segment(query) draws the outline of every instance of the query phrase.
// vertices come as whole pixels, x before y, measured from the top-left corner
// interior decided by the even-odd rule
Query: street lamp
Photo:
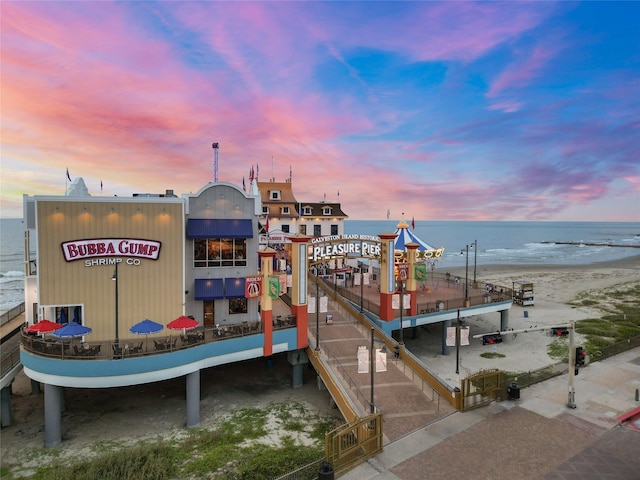
[[[371,414],[375,413],[374,392],[374,374],[376,366],[375,359],[375,344],[376,342],[384,344],[384,340],[375,338],[375,328],[371,326],[371,337],[370,360],[370,381],[371,385],[370,398],[370,410]],[[386,353],[386,343],[381,350],[381,353]]]
[[[404,344],[403,337],[403,312],[404,304],[403,306],[404,286],[404,280],[399,280],[400,282],[400,327],[399,344],[402,345]]]
[[[364,311],[363,304],[363,296],[364,292],[363,285],[363,274],[364,264],[361,260],[360,265],[360,287],[361,292],[360,307],[360,312],[362,315]],[[361,252],[362,250],[362,245],[361,247]]]
[[[317,264],[315,268],[316,270],[316,345],[315,350],[318,351],[320,350],[319,343],[319,311],[320,307],[319,296],[319,276],[318,267]]]
[[[119,260],[118,258],[115,264],[115,269],[111,279],[115,281],[115,339],[114,343],[117,351],[118,350],[119,338],[119,300],[118,295],[119,297],[118,278],[118,268]]]
[[[477,283],[477,279],[476,275],[477,271],[477,240],[474,240],[473,248],[474,250],[474,269],[473,282],[474,288],[476,287]]]
[[[465,264],[465,307],[469,306],[469,291],[468,287],[469,273],[469,249],[471,248],[477,251],[477,244],[475,239],[473,244],[467,244],[464,249],[461,250],[460,255],[466,255]],[[476,261],[474,256],[474,286],[476,283]],[[474,249],[474,245],[476,248]]]
[[[459,360],[460,338],[460,311],[458,308],[457,312],[457,316],[456,337],[456,375],[459,375]]]

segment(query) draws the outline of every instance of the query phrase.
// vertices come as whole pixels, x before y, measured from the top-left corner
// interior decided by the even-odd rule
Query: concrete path
[[[405,480],[473,478],[480,479],[637,479],[640,471],[640,431],[620,425],[618,416],[637,408],[636,389],[640,388],[640,349],[635,349],[609,359],[593,363],[581,371],[575,382],[575,409],[567,408],[568,390],[566,375],[521,390],[520,400],[495,403],[483,408],[463,413],[457,412],[386,445],[383,453],[342,476],[344,480],[376,480],[399,479]]]

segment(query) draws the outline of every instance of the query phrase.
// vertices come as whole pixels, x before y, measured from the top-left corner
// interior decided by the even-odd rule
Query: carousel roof
[[[409,225],[404,221],[402,221],[397,225],[397,229],[395,233],[397,235],[394,246],[395,250],[405,251],[407,243],[413,242],[418,244],[418,252],[423,252],[423,254],[429,252],[425,257],[437,256],[437,257],[441,256],[444,249],[441,247],[434,247],[428,244],[419,238],[409,229]]]

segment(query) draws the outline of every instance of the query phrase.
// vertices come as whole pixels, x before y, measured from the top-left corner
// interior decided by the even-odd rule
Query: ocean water
[[[17,305],[24,302],[24,232],[22,223],[22,219],[0,219],[0,313],[4,313]]]
[[[457,267],[464,266],[466,261],[466,246],[470,245],[469,264],[486,265],[500,264],[531,265],[551,264],[562,265],[579,265],[620,259],[640,254],[640,222],[531,222],[415,221],[415,229],[409,226],[409,230],[424,242],[435,248],[444,247],[444,254],[436,263],[437,268]],[[377,235],[386,232],[396,232],[399,221],[395,220],[373,221],[345,220],[345,233]],[[588,246],[587,243],[607,243],[624,245],[628,248],[600,246]],[[577,242],[577,245],[566,245],[553,242]],[[472,248],[473,244],[477,244],[477,249]],[[405,220],[410,225],[412,220]]]
[[[436,268],[460,267],[465,265],[466,255],[461,255],[461,250],[466,251],[466,245],[477,243],[477,249],[469,249],[469,264],[485,265],[496,264],[555,264],[566,265],[589,264],[601,261],[615,260],[640,254],[640,242],[640,222],[471,222],[449,221],[416,221],[414,229],[409,228],[421,240],[434,247],[445,247],[444,255],[437,261]],[[24,239],[22,219],[0,219],[0,312],[4,312],[24,301]],[[375,235],[386,232],[395,232],[399,222],[395,220],[373,221],[345,220],[345,233]],[[608,242],[628,246],[628,248],[618,248],[599,246],[588,246],[583,244]],[[582,245],[564,245],[544,242],[582,242]]]

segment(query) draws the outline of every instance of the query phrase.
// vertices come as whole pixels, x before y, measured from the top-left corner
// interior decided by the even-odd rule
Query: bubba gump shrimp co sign
[[[312,239],[309,249],[309,260],[313,263],[317,261],[321,261],[340,257],[349,256],[361,258],[376,258],[380,256],[381,252],[381,244],[379,238],[375,236],[355,234],[344,234],[342,235],[334,235],[321,237]]]
[[[83,260],[91,264],[91,259],[98,257],[117,256],[121,256],[142,258],[152,260],[158,260],[161,246],[161,242],[143,239],[111,238],[107,239],[89,239],[77,240],[61,243],[64,258],[68,262]]]

